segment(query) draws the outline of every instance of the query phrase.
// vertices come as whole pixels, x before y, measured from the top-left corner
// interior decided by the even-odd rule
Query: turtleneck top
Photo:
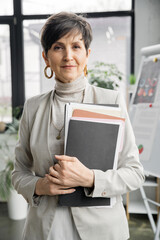
[[[53,102],[52,115],[52,120],[57,128],[60,129],[63,127],[64,121],[64,108],[66,103],[69,102],[82,102],[83,100],[83,93],[86,86],[86,82],[87,82],[86,78],[82,77],[81,77],[70,83],[63,83],[57,80],[56,79],[55,90],[55,94]]]
[[[52,104],[51,115],[50,120],[51,118],[50,125],[51,123],[50,130],[51,130],[49,134],[50,134],[49,149],[50,153],[54,160],[54,155],[57,154],[64,154],[63,149],[64,151],[64,114],[65,104],[68,102],[83,102],[84,95],[87,82],[87,80],[85,77],[81,76],[81,77],[70,83],[63,83],[57,80],[54,81],[56,81],[55,86],[55,93],[52,100]],[[61,137],[60,141],[55,138],[59,135],[59,131],[62,129],[60,133]]]
[[[65,104],[68,102],[79,102],[77,103],[83,102],[84,96],[87,80],[85,77],[81,76],[81,77],[77,79],[70,83],[63,83],[57,80],[55,84],[55,93],[52,102],[51,117],[49,139],[49,149],[54,161],[54,154],[64,154],[64,112]],[[80,240],[80,238],[74,223],[70,208],[57,206],[56,211],[52,225],[52,227],[47,240],[52,240],[50,239],[59,240]],[[56,138],[61,130],[62,128],[61,135],[61,139],[57,140]]]

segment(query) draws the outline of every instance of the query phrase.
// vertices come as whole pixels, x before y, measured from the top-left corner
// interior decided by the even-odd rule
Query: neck
[[[69,95],[74,93],[78,93],[84,90],[86,86],[87,82],[87,79],[83,76],[82,76],[77,79],[71,82],[67,83],[60,82],[59,80],[55,79],[56,83],[55,86],[56,94],[61,97],[66,96],[64,95]]]

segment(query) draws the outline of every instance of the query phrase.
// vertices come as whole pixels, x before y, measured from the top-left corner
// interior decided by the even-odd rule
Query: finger
[[[59,179],[48,174],[45,175],[49,181],[55,184],[61,185],[59,184],[61,183]]]
[[[49,168],[49,171],[50,175],[54,176],[58,177],[57,176],[59,173],[61,169],[61,167],[57,162],[55,165]]]
[[[52,166],[49,170],[49,175],[50,175],[57,178],[59,174]]]
[[[58,163],[54,165],[53,168],[55,170],[59,172],[61,168],[59,164]]]
[[[53,171],[53,167],[52,165],[49,169],[49,173],[51,173]]]
[[[74,162],[76,158],[74,157],[69,156],[65,155],[55,155],[55,158],[58,160],[63,161],[67,161]]]
[[[74,186],[68,186],[70,185],[65,186],[60,180],[50,176],[50,175],[47,174],[45,175],[47,179],[48,179],[50,183],[55,185],[58,191],[61,190],[69,190]]]
[[[58,195],[61,195],[68,194],[72,193],[76,191],[76,189],[68,189],[66,190],[60,190],[58,191]]]

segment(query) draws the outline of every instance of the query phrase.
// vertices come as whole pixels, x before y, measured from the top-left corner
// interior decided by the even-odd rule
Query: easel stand
[[[143,187],[140,187],[140,191],[142,196],[142,198],[144,202],[148,216],[149,220],[151,224],[152,229],[155,235],[154,240],[160,240],[160,236],[159,238],[160,232],[160,214],[159,214],[157,223],[157,227],[156,225],[152,215],[151,210],[149,204],[150,203],[156,205],[158,207],[160,207],[160,204],[146,197],[146,195]]]
[[[134,132],[135,133],[136,143],[138,147],[140,156],[140,160],[143,166],[145,171],[151,176],[155,177],[160,178],[160,162],[158,157],[160,154],[159,140],[160,138],[160,85],[160,45],[149,46],[141,49],[141,55],[142,55],[140,68],[135,87],[135,91],[132,95],[132,98],[130,104],[130,116]],[[146,194],[143,187],[141,187],[140,190],[149,219],[152,228],[155,235],[154,240],[160,240],[160,214],[156,225],[151,210],[149,203],[156,205],[158,209],[160,206],[158,198],[160,193],[158,193],[155,201],[152,200],[146,197]],[[159,189],[159,184],[157,184],[157,185]]]

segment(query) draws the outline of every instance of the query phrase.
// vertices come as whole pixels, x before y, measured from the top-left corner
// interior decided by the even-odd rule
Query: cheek
[[[48,59],[49,63],[52,68],[54,68],[58,66],[60,61],[60,57],[55,54],[51,55],[53,54],[51,54]]]
[[[87,64],[87,60],[88,58],[86,56],[82,55],[83,56],[79,56],[79,63],[81,67],[83,67]]]
[[[57,70],[58,65],[59,67],[58,60],[57,62],[55,58],[53,62],[53,60],[50,61],[50,65],[53,71]]]

